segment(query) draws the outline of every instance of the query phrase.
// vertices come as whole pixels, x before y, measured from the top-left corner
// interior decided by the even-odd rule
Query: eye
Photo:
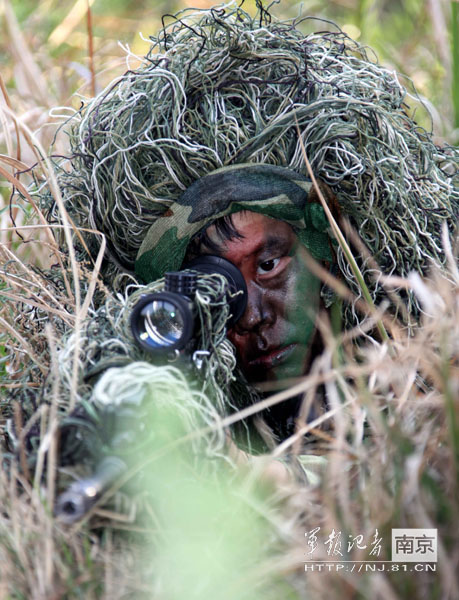
[[[274,270],[278,265],[280,261],[280,258],[273,258],[275,259],[271,259],[261,262],[263,263],[260,263],[257,270],[259,274],[264,274]]]

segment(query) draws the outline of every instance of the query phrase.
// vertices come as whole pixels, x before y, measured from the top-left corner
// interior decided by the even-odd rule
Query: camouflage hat
[[[333,254],[328,229],[328,222],[321,205],[317,203],[317,197],[309,179],[291,170],[277,166],[258,164],[241,164],[216,170],[193,183],[170,209],[150,227],[140,248],[135,265],[136,274],[147,283],[162,276],[166,271],[178,269],[183,261],[188,244],[194,235],[207,227],[218,218],[244,210],[261,213],[269,217],[281,220],[291,225],[306,248],[318,260],[333,261]],[[326,186],[321,184],[325,191]]]

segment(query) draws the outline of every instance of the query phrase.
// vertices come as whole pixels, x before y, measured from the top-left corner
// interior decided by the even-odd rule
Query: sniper
[[[200,365],[203,412],[214,423],[260,402],[259,414],[245,428],[245,442],[237,434],[237,424],[213,440],[218,453],[250,461],[257,451],[256,436],[264,451],[289,438],[307,422],[328,411],[326,388],[315,383],[312,402],[306,402],[307,393],[296,393],[268,407],[262,402],[311,373],[324,348],[324,323],[331,314],[338,331],[361,330],[361,341],[381,342],[381,333],[358,303],[365,293],[333,226],[348,222],[361,241],[352,247],[371,302],[378,306],[388,298],[380,274],[406,277],[412,270],[425,275],[431,263],[445,264],[441,231],[456,235],[459,195],[455,181],[457,151],[436,145],[431,135],[418,127],[406,107],[406,92],[394,74],[368,58],[364,49],[340,30],[303,34],[296,22],[254,18],[232,3],[220,11],[183,12],[154,38],[151,49],[140,68],[129,71],[80,109],[67,125],[70,146],[69,159],[54,161],[65,209],[81,236],[76,244],[79,260],[95,263],[102,250],[100,233],[107,244],[99,271],[103,284],[95,295],[80,338],[84,341],[75,372],[68,365],[76,339],[70,327],[62,322],[58,367],[62,374],[62,412],[88,405],[94,393],[107,398],[100,384],[108,370],[155,363],[155,359],[136,345],[126,319],[143,293],[162,292],[164,274],[181,270],[208,255],[226,259],[239,270],[246,289],[246,305],[238,321],[223,323],[214,309],[196,349],[205,351]],[[50,223],[63,223],[61,209],[48,188],[38,185],[37,195]],[[420,314],[419,300],[409,291],[402,294],[405,309],[400,314],[405,328],[414,328]],[[349,293],[344,301],[336,291],[343,283]],[[395,315],[399,310],[391,305],[387,313]]]

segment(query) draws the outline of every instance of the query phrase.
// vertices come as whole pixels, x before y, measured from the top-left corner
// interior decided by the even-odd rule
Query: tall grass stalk
[[[452,90],[454,114],[454,124],[456,129],[459,129],[459,2],[456,0],[451,0],[451,36],[452,58]]]
[[[322,206],[330,224],[332,230],[348,262],[359,285],[363,296],[370,310],[374,315],[377,311],[363,276],[347,243],[319,187],[308,158],[306,152],[299,128],[298,121],[296,121],[298,137],[307,169],[309,175],[321,202]],[[388,342],[389,337],[382,321],[378,320],[376,325],[383,341]]]

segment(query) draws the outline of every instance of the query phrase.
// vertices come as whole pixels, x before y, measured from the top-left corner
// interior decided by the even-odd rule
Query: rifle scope
[[[193,260],[181,271],[165,273],[165,291],[143,295],[131,312],[130,322],[132,333],[138,344],[145,350],[155,353],[161,353],[184,349],[195,333],[197,312],[194,301],[199,273],[223,275],[228,283],[228,291],[226,295],[226,299],[230,306],[231,316],[228,322],[228,326],[235,324],[244,314],[247,302],[247,288],[242,274],[234,264],[222,257],[210,255],[203,255]]]

